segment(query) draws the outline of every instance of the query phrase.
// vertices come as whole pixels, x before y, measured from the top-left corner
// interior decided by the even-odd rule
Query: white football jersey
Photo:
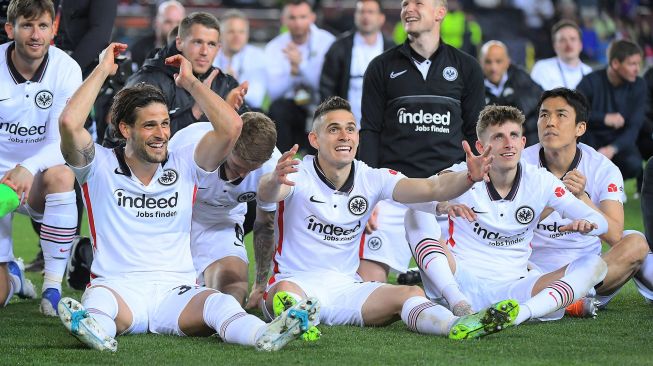
[[[18,162],[34,174],[49,167],[65,163],[59,147],[60,141],[58,119],[66,103],[82,82],[81,70],[77,63],[64,52],[51,45],[46,56],[31,80],[25,80],[12,63],[10,55],[14,47],[14,41],[0,45],[0,78],[2,85],[0,89],[0,174],[15,167]]]
[[[265,174],[275,170],[278,159],[282,156],[276,147],[270,159],[259,168],[251,172],[244,178],[229,182],[226,176],[224,165],[220,166],[217,170],[206,177],[199,184],[193,214],[193,220],[205,223],[215,222],[226,216],[233,217],[239,217],[243,220],[247,210],[247,202],[256,199],[259,179]],[[173,150],[191,145],[195,147],[205,133],[214,129],[210,122],[198,122],[180,130],[171,138],[169,148]],[[267,203],[257,200],[257,204],[263,211],[271,212],[276,210],[276,203]]]
[[[125,161],[123,148],[119,147],[111,150],[95,144],[95,159],[85,167],[73,169],[81,186],[88,214],[89,226],[93,240],[94,256],[91,270],[92,278],[100,280],[131,279],[157,281],[176,281],[182,283],[195,283],[196,277],[190,250],[191,210],[197,182],[207,174],[194,162],[192,146],[169,153],[168,159],[159,166],[149,185],[145,185],[133,174]]]
[[[317,160],[308,154],[298,166],[299,171],[288,176],[290,180],[296,183],[287,197],[279,203],[276,218],[275,237],[277,245],[274,257],[274,273],[290,274],[335,272],[346,275],[354,275],[359,265],[359,255],[362,250],[361,237],[373,208],[379,200],[391,199],[396,183],[405,176],[395,171],[387,169],[373,169],[357,159],[352,164],[352,170],[346,182],[338,191],[318,167]]]
[[[477,221],[470,222],[463,218],[449,218],[448,242],[456,259],[457,264],[469,271],[476,277],[493,281],[511,281],[526,276],[528,260],[531,252],[530,243],[540,215],[545,207],[552,207],[567,217],[586,219],[599,225],[591,234],[598,235],[606,232],[607,224],[604,218],[572,195],[560,180],[544,169],[528,164],[520,163],[512,189],[505,198],[502,198],[491,183],[477,182],[465,193],[450,202],[465,204],[477,214]],[[450,169],[456,171],[466,163],[460,163]]]
[[[577,233],[559,232],[560,227],[571,222],[571,220],[563,218],[557,212],[553,212],[536,226],[532,243],[532,252],[530,261],[546,272],[555,270],[567,264],[578,257],[588,254],[601,254],[601,242],[598,237],[582,235]],[[601,201],[612,200],[623,203],[625,199],[623,179],[618,167],[606,157],[587,145],[579,143],[577,147],[576,154],[569,170],[578,169],[586,178],[586,185],[585,189],[593,203],[598,207]],[[522,154],[522,160],[530,164],[546,168],[541,145],[539,143],[525,149]]]

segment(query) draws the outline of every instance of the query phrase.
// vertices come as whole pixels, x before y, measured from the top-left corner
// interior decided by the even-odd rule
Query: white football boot
[[[58,310],[59,316],[64,325],[70,332],[74,336],[81,342],[90,348],[102,351],[107,350],[115,353],[117,349],[117,342],[113,337],[106,335],[104,331],[95,320],[88,313],[81,303],[69,297],[65,297],[60,300],[58,306]]]
[[[320,305],[317,298],[312,297],[301,301],[289,308],[267,325],[265,330],[257,340],[255,346],[257,350],[264,351],[277,351],[293,340],[299,338],[319,320],[319,311]]]

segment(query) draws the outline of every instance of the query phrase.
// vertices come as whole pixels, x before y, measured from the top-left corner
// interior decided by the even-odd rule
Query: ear
[[[609,65],[613,70],[617,68],[620,65],[620,61],[616,58],[610,61],[609,60]]]
[[[583,136],[586,131],[587,127],[587,123],[585,121],[581,121],[576,124],[576,136],[577,138]]]
[[[522,143],[522,148],[524,148],[526,143],[526,137],[524,136],[521,137]]]
[[[436,21],[440,22],[443,20],[447,13],[447,8],[444,6],[438,6],[435,11],[436,17],[435,16]]]
[[[476,140],[475,144],[476,150],[480,153],[478,154],[483,154],[484,150],[484,148],[480,140]]]
[[[128,125],[124,122],[120,121],[118,127],[121,134],[126,140],[129,139],[131,130],[130,129]]]
[[[14,28],[12,23],[6,22],[4,26],[4,27],[9,39],[14,39]]]
[[[319,147],[317,133],[313,131],[311,131],[310,133],[309,131],[308,137],[310,145],[317,150],[319,150]]]
[[[183,43],[181,38],[178,35],[175,39],[175,43],[177,50],[181,50],[182,43]]]

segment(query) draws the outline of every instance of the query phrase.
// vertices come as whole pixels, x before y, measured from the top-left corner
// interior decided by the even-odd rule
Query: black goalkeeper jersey
[[[422,63],[427,61],[411,49],[408,42],[394,47],[374,59],[369,65],[365,74],[363,87],[359,158],[370,166],[389,168],[400,171],[410,177],[428,177],[455,163],[464,161],[465,155],[461,145],[463,138],[472,144],[476,139],[475,127],[479,113],[484,106],[484,89],[482,69],[474,58],[440,41],[440,45],[430,59],[431,64],[425,81],[414,60]]]

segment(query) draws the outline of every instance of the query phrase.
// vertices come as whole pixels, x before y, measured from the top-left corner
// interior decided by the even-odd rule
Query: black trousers
[[[306,121],[308,117],[308,110],[303,106],[298,106],[293,100],[287,99],[279,99],[271,103],[268,113],[269,117],[275,122],[277,131],[277,147],[282,153],[289,150],[294,144],[298,144],[300,149],[308,151],[310,146],[308,142],[306,130]]]

